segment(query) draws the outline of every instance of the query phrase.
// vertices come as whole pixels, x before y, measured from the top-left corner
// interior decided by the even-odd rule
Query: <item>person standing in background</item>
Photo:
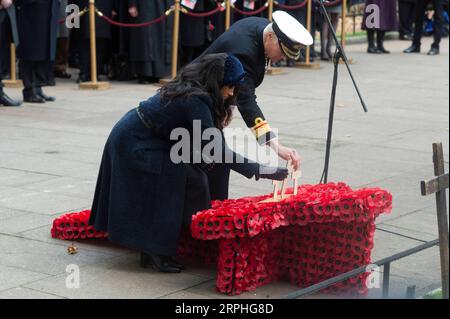
[[[322,22],[320,35],[321,45],[321,51],[320,56],[322,61],[329,61],[333,59],[333,54],[331,50],[331,46],[333,42],[332,35],[331,31],[329,30],[329,26],[322,12]],[[339,17],[342,11],[342,4],[337,4],[333,6],[326,6],[326,10],[330,17],[332,24],[334,30],[336,30],[339,22]]]
[[[188,64],[200,55],[204,49],[206,41],[206,29],[205,18],[201,17],[192,17],[185,14],[181,14],[180,21],[180,37],[181,53],[180,62],[181,66]],[[186,8],[184,9],[196,12],[205,12],[205,1],[200,0],[197,1],[193,10]]]
[[[90,59],[90,39],[89,16],[90,15],[86,14],[81,17],[80,25],[81,39],[79,56],[80,69],[79,82],[86,82],[91,80]],[[96,15],[95,26],[96,24],[96,45],[98,73],[100,80],[100,76],[106,76],[107,74],[106,70],[104,70],[104,63],[107,52],[108,43],[111,39],[112,35],[111,25]],[[113,15],[115,1],[111,0],[96,0],[95,3],[96,8],[108,17],[112,18],[114,14]],[[70,0],[68,4],[75,4],[82,10],[89,6],[89,0]]]
[[[17,46],[19,42],[18,32],[16,22],[15,8],[12,0],[1,0],[0,3],[0,52],[5,52],[9,49],[9,45],[13,42]],[[2,73],[3,65],[2,67],[3,58],[0,58],[0,106],[10,106],[15,107],[21,105],[21,102],[12,99],[3,91]]]
[[[59,0],[43,0],[39,1],[31,0],[17,0],[16,3],[18,10],[18,24],[20,43],[18,47],[18,53],[20,74],[24,85],[23,93],[24,101],[30,103],[44,103],[47,101],[55,101],[54,97],[48,96],[43,92],[42,87],[48,84],[51,80],[49,77],[49,72],[55,60],[56,48],[56,37],[59,14]]]
[[[373,54],[386,54],[390,53],[384,46],[385,35],[387,31],[394,31],[398,30],[397,13],[397,3],[392,0],[365,0],[365,12],[363,22],[363,29],[367,30],[368,46],[367,52]],[[369,15],[374,11],[366,10],[369,5],[374,5],[379,8],[380,18],[378,24],[372,25],[368,20]],[[375,46],[375,30],[377,37]]]
[[[70,29],[64,24],[58,24],[57,44],[57,48],[56,59],[54,67],[54,76],[59,78],[63,78],[67,79],[71,77],[71,75],[67,73],[68,61],[69,51],[69,47]],[[66,15],[66,8],[68,4],[68,0],[60,0],[60,18],[65,17]]]
[[[288,11],[292,16],[296,18],[302,25],[306,26],[307,18],[307,7],[306,5],[298,9]],[[311,20],[311,25],[310,32],[314,42],[315,36],[316,30],[316,22],[317,14],[316,5],[313,5],[312,9]],[[282,0],[278,3],[285,4],[291,6],[299,5],[299,4],[304,2],[304,0]],[[314,49],[314,43],[310,48],[310,62],[313,62],[317,55],[316,51]],[[296,61],[288,58],[287,62],[287,66],[293,66]],[[304,56],[300,56],[300,61],[304,60]]]
[[[398,0],[399,22],[399,40],[411,40],[413,33],[413,23],[415,15],[416,0]]]
[[[425,10],[427,5],[430,1],[426,0],[417,0],[415,12],[415,26],[414,31],[413,42],[410,47],[403,51],[405,53],[420,53],[421,41],[422,34],[423,30],[423,18]],[[434,18],[435,22],[434,37],[434,41],[430,49],[427,54],[430,55],[438,55],[440,51],[440,42],[442,37],[442,33],[444,21],[443,12],[444,12],[443,5],[444,0],[431,0],[434,8]]]
[[[136,75],[141,84],[148,82],[153,83],[170,74],[171,62],[171,39],[173,27],[172,17],[162,22],[149,26],[141,28],[131,28],[129,36],[129,57],[131,65],[132,73]],[[173,1],[165,0],[157,0],[153,1],[141,0],[128,0],[128,12],[131,18],[131,23],[141,23],[153,20],[163,15],[170,7]]]

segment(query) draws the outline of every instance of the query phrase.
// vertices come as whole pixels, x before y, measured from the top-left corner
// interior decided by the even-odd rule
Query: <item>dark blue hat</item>
[[[223,84],[229,86],[235,86],[239,84],[242,84],[244,79],[247,74],[238,58],[231,54],[230,53],[226,59],[224,69],[224,77]]]

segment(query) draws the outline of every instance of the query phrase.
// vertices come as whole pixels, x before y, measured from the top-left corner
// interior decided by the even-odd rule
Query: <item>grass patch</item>
[[[442,289],[439,289],[437,290],[425,295],[423,298],[426,299],[442,299]]]

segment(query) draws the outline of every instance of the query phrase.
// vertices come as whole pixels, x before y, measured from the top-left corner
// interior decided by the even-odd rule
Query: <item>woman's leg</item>
[[[333,40],[332,34],[330,30],[328,30],[327,41],[326,51],[327,53],[330,57],[331,58],[333,57],[333,53],[331,51],[331,47],[333,43],[334,39]],[[331,20],[333,28],[336,32],[338,24],[339,20],[339,13],[332,13],[331,16]]]
[[[385,31],[378,30],[377,33],[377,48],[381,53],[388,54],[391,52],[387,50],[384,47]]]
[[[321,50],[320,55],[321,53],[321,60],[325,60],[327,61],[331,59],[331,57],[327,54],[326,50],[328,35],[329,34],[328,25],[326,21],[326,18],[324,17],[322,24],[320,36],[321,46]]]

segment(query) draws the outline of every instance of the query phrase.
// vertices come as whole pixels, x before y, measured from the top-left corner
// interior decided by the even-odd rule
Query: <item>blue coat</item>
[[[195,96],[185,99],[176,99],[167,104],[162,102],[159,93],[153,97],[141,103],[139,109],[144,121],[153,123],[154,129],[147,128],[135,109],[131,110],[114,126],[105,146],[95,192],[90,223],[94,225],[95,229],[109,232],[109,240],[124,246],[141,251],[167,255],[175,255],[180,230],[187,214],[192,214],[200,210],[209,208],[208,185],[206,174],[197,168],[198,181],[194,187],[188,178],[190,164],[181,163],[175,164],[170,160],[170,150],[173,143],[169,138],[171,131],[175,128],[183,127],[192,133],[193,120],[201,120],[203,128],[213,127],[212,103],[211,99]],[[247,160],[245,164],[232,164],[227,166],[250,178],[255,175],[260,166],[256,163]],[[186,202],[188,198],[192,199],[190,203]]]

